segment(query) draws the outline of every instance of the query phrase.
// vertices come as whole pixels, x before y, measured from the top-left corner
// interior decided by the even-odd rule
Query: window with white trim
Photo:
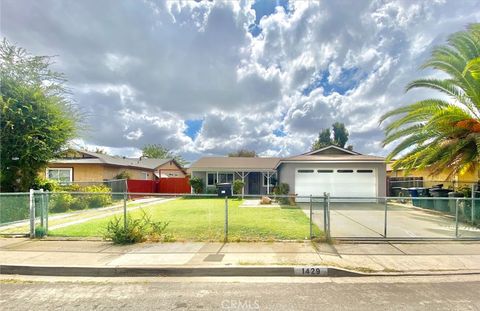
[[[271,186],[269,187],[274,186],[275,181],[275,177],[272,175],[270,175],[270,183],[268,184]],[[266,173],[263,177],[263,186],[266,187],[268,186],[267,180],[267,176]]]
[[[72,168],[47,168],[47,179],[55,180],[61,183],[70,182],[74,181],[73,180]]]
[[[207,176],[207,186],[215,186],[217,183],[217,173],[208,173]]]
[[[141,172],[141,176],[143,180],[147,180],[149,179],[149,175],[148,172]]]
[[[207,176],[207,186],[214,186],[218,183],[232,183],[234,178],[234,177],[233,173],[218,173],[218,181],[217,178],[217,173],[208,173]]]

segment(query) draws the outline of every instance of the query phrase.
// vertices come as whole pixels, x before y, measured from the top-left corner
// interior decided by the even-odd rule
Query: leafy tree
[[[257,153],[255,151],[251,150],[243,149],[239,149],[238,151],[232,152],[228,154],[228,157],[257,157]]]
[[[313,144],[311,148],[313,150],[312,151],[328,146],[333,144],[333,142],[331,136],[331,132],[329,128],[325,129],[321,129],[323,130],[319,133],[319,135],[317,139]]]
[[[346,128],[344,124],[339,122],[335,122],[332,126],[334,139],[333,140],[333,144],[342,148],[345,148],[345,145],[348,140],[349,136],[348,130]]]
[[[324,129],[320,132],[318,137],[312,145],[311,150],[313,151],[327,146],[334,145],[344,148],[347,141],[348,141],[349,135],[348,131],[343,123],[335,122],[332,126],[332,130],[328,128]],[[332,137],[332,131],[333,129],[333,140]]]
[[[149,158],[154,158],[161,159],[172,158],[176,160],[179,164],[183,166],[187,163],[183,158],[183,157],[177,154],[176,154],[170,150],[159,144],[146,144],[142,149],[142,156]]]
[[[38,172],[45,168],[48,162],[55,157],[66,145],[68,141],[76,136],[79,121],[64,84],[66,80],[62,74],[51,70],[52,58],[48,56],[32,56],[24,49],[13,46],[5,38],[0,45],[0,102],[1,116],[0,125],[1,155],[0,184],[3,191],[27,191],[30,187],[34,186]]]
[[[406,91],[418,88],[426,88],[438,91],[444,96],[437,98],[427,98],[389,112],[382,116],[381,122],[396,116],[386,127],[386,137],[383,142],[385,146],[390,144],[399,142],[386,159],[391,160],[399,155],[399,159],[392,164],[394,169],[404,168],[408,171],[412,169],[430,167],[434,175],[446,169],[450,170],[450,176],[473,169],[478,166],[480,147],[480,81],[477,77],[477,60],[480,56],[480,23],[469,25],[466,31],[459,32],[450,36],[446,45],[435,48],[429,60],[424,64],[422,68],[432,68],[442,73],[433,78],[426,78],[413,81],[407,86]]]

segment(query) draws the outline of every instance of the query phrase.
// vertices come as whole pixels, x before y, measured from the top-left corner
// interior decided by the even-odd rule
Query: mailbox
[[[218,197],[231,197],[232,195],[232,184],[230,183],[221,183],[217,184],[217,191]]]

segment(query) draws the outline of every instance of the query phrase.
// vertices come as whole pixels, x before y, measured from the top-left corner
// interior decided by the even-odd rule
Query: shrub
[[[202,193],[204,187],[202,179],[197,177],[191,177],[189,181],[190,186],[193,188],[194,192],[198,194],[201,193]]]
[[[37,177],[35,180],[34,185],[32,185],[33,189],[41,189],[52,192],[52,191],[56,191],[59,187],[59,185],[57,181],[43,178],[41,177]]]
[[[82,191],[82,187],[80,185],[76,184],[71,184],[67,185],[59,185],[57,190],[59,191],[72,192],[78,192]]]
[[[131,175],[127,171],[123,171],[121,172],[115,176],[114,175],[114,179],[131,179]]]
[[[205,192],[207,194],[216,194],[217,192],[217,188],[215,187],[208,187]]]
[[[289,187],[290,186],[286,183],[280,183],[275,187],[274,192],[275,195],[280,195],[285,196],[283,195],[288,195],[290,190]],[[282,204],[289,204],[291,203],[289,199],[284,197],[282,198],[278,198],[278,201]]]
[[[241,194],[242,192],[242,190],[245,185],[245,184],[242,180],[238,179],[236,179],[233,183],[233,190],[234,194]]]
[[[53,195],[49,205],[49,210],[52,212],[56,213],[60,213],[65,212],[70,209],[72,204],[75,200],[75,199],[71,194],[67,193],[58,193],[54,195]]]
[[[93,186],[89,186],[84,188],[84,192],[94,193],[86,197],[87,204],[89,208],[97,208],[107,206],[111,204],[112,202],[112,198],[110,194],[106,194],[104,193],[110,192],[110,188],[104,185],[97,185]]]
[[[39,226],[37,227],[35,227],[35,237],[37,238],[41,238],[45,236],[46,236],[46,228]]]
[[[168,222],[156,221],[152,221],[151,217],[144,211],[141,212],[143,213],[141,218],[133,218],[129,213],[127,216],[127,223],[126,228],[122,217],[115,217],[108,223],[104,234],[104,238],[111,241],[115,244],[129,244],[143,242],[147,240],[158,241],[168,241],[172,240],[172,236],[165,233],[166,227],[168,226]]]
[[[88,202],[85,197],[81,196],[77,196],[79,197],[74,198],[69,207],[69,209],[76,210],[80,210],[87,209],[88,207]]]

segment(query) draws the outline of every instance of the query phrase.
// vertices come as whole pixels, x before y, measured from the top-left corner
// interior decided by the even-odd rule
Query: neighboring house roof
[[[267,157],[203,157],[198,160],[190,165],[189,171],[193,171],[222,170],[227,171],[240,170],[250,171],[253,170],[274,170],[281,158]]]
[[[138,158],[134,158],[118,157],[107,155],[99,153],[91,152],[80,150],[75,150],[73,151],[89,156],[84,158],[62,158],[56,159],[51,161],[51,163],[72,164],[102,164],[126,167],[140,168],[143,169],[153,170],[162,165],[167,163],[171,161],[175,162],[180,169],[181,167],[174,159],[170,158],[163,159],[147,158],[142,157]]]

